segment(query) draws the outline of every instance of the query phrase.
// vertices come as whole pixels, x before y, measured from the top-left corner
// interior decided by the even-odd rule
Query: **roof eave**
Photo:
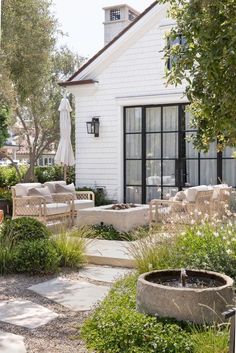
[[[98,81],[90,79],[86,79],[88,80],[83,80],[71,81],[59,82],[58,84],[63,87],[71,86],[76,85],[80,85],[93,84],[98,83]]]

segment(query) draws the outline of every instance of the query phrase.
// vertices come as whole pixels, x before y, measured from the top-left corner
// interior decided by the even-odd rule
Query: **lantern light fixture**
[[[95,138],[96,137],[99,137],[99,127],[100,123],[99,122],[99,116],[98,118],[97,116],[92,118],[92,121],[90,121],[86,122],[87,128],[87,133],[89,134],[93,134]]]

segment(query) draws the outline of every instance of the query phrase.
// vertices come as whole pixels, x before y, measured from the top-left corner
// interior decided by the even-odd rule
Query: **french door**
[[[228,150],[222,155],[216,153],[216,144],[211,144],[208,154],[200,153],[194,149],[192,143],[188,140],[195,131],[191,129],[190,122],[190,115],[186,110],[186,105],[178,104],[180,105],[168,105],[124,107],[124,196],[126,202],[146,203],[155,198],[167,198],[174,195],[177,191],[187,187],[202,184],[215,184],[221,182],[223,177],[231,185],[236,185],[236,161],[231,158],[232,151]],[[223,170],[229,171],[223,175]]]

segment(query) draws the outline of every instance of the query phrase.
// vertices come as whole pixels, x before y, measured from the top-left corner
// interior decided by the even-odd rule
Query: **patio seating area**
[[[84,208],[94,207],[95,198],[93,192],[89,191],[76,192],[75,189],[74,184],[66,185],[66,181],[54,181],[52,182],[47,182],[43,184],[39,183],[19,183],[12,187],[13,211],[13,219],[26,216],[35,218],[46,224],[49,222],[59,221],[73,225],[75,217],[77,217],[78,210]]]
[[[150,202],[149,214],[150,226],[155,223],[166,222],[187,224],[198,219],[211,219],[216,216],[221,220],[229,211],[229,206],[232,187],[225,184],[221,184],[217,185],[209,186],[202,185],[189,188],[184,191],[180,191],[172,198],[168,200],[163,200],[155,199]]]
[[[211,219],[216,215],[221,220],[229,211],[229,205],[231,196],[232,188],[226,184],[222,184],[210,186],[202,185],[188,188],[187,190],[177,192],[175,196],[167,200],[153,199],[149,204],[149,216],[148,213],[148,204],[145,208],[140,209],[141,205],[136,205],[136,207],[126,210],[110,211],[110,205],[98,207],[95,207],[95,194],[91,191],[76,191],[73,183],[67,186],[65,181],[50,181],[43,184],[39,183],[19,183],[12,187],[13,207],[13,219],[25,216],[36,218],[46,224],[57,221],[66,223],[70,226],[75,224],[80,225],[101,224],[112,225],[116,228],[123,227],[122,230],[127,231],[131,230],[135,227],[148,224],[152,226],[156,223],[188,224],[198,219],[206,218]],[[141,218],[138,214],[138,220],[133,221],[131,216],[136,215],[138,211],[143,213]],[[124,213],[126,218],[124,227]],[[115,224],[113,217],[115,212]],[[116,224],[118,221],[121,226]]]

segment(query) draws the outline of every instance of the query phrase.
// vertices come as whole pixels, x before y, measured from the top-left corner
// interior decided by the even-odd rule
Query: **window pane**
[[[164,107],[163,110],[163,131],[178,131],[178,106],[172,106],[168,107]]]
[[[216,142],[212,143],[211,142],[209,149],[210,150],[206,153],[201,152],[201,158],[216,158],[217,156],[216,146]]]
[[[175,185],[175,166],[176,162],[174,161],[165,161],[164,159],[163,164],[163,185]]]
[[[142,202],[142,196],[141,187],[133,187],[129,186],[131,187],[126,187],[126,202],[131,203],[136,203],[141,204]]]
[[[207,185],[212,185],[217,184],[217,161],[215,160],[201,160],[200,163],[200,184]]]
[[[146,190],[146,201],[148,204],[151,200],[156,199],[160,199],[161,197],[161,188],[155,187],[147,187]]]
[[[198,185],[198,160],[186,160],[186,175],[184,176],[185,182],[185,186],[194,186]]]
[[[149,132],[157,132],[161,131],[161,108],[159,107],[155,107],[157,108],[147,108],[146,111],[146,131]]]
[[[236,152],[236,147],[232,148],[230,147],[226,147],[224,151],[223,152],[223,157],[232,158],[233,153]]]
[[[141,158],[141,135],[139,134],[135,134],[131,135],[126,135],[126,158]]]
[[[198,153],[199,153],[197,149],[195,149],[192,142],[188,140],[191,138],[191,135],[196,135],[194,134],[189,133],[187,134],[186,134],[185,138],[186,144],[185,142],[186,154],[186,158],[198,158]]]
[[[142,120],[142,109],[138,107],[139,108],[127,108],[126,111],[126,132],[141,132]]]
[[[178,192],[178,188],[176,187],[170,187],[168,188],[164,187],[163,190],[163,199],[169,199],[171,197],[176,196],[174,195]]]
[[[231,159],[227,160],[223,159],[223,183],[226,183],[231,186],[236,187],[236,159]]]
[[[192,125],[191,124],[192,117],[193,117],[191,113],[185,110],[185,130],[192,130],[194,129]]]
[[[147,134],[146,137],[146,158],[161,158],[161,134]]]
[[[163,158],[177,158],[178,156],[178,134],[176,133],[164,133],[163,136]]]
[[[141,160],[134,161],[132,160],[127,160],[126,163],[126,184],[129,185],[141,185],[142,181],[141,174]]]
[[[155,160],[149,160],[147,161],[146,162],[146,184],[149,185],[161,185],[161,161]]]

